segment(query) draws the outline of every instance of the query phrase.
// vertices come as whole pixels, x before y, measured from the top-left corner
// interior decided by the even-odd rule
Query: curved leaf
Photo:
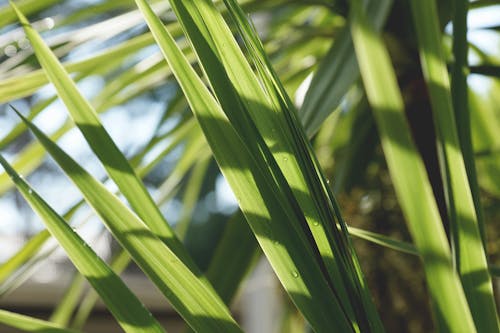
[[[127,332],[164,332],[164,330],[117,275],[112,271],[68,224],[23,180],[0,154],[0,163],[8,173],[25,199],[42,219],[50,233],[57,239],[79,271],[80,271],[99,294],[101,298],[123,329]]]

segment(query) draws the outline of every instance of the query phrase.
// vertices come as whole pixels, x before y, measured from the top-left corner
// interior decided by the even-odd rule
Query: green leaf
[[[500,76],[500,66],[496,65],[483,64],[479,65],[469,66],[469,70],[471,74],[480,74],[482,75],[495,77],[499,78]]]
[[[164,332],[164,330],[117,275],[110,269],[66,222],[23,180],[0,154],[0,163],[10,176],[25,199],[42,219],[50,233],[56,238],[78,270],[82,273],[99,294],[108,308],[121,326],[127,332]]]
[[[471,91],[469,98],[470,108],[474,111],[471,116],[471,122],[474,146],[475,151],[482,153],[477,160],[479,181],[482,188],[499,199],[500,196],[500,185],[497,180],[500,176],[500,156],[499,152],[500,144],[500,138],[497,134],[500,127],[500,121],[495,113],[497,104],[495,99],[496,94],[500,91],[500,85],[494,84],[490,92],[489,96],[483,97]]]
[[[211,156],[204,156],[201,159],[199,155],[193,166],[182,197],[182,203],[183,205],[179,220],[176,227],[177,233],[181,239],[185,239],[195,207],[200,197],[200,193],[206,174],[209,165],[211,161]],[[199,154],[199,147],[196,147],[195,154]]]
[[[260,154],[250,155],[247,144],[243,142],[215,100],[210,94],[177,47],[171,36],[161,22],[151,10],[144,0],[136,3],[143,12],[147,22],[185,94],[201,126],[224,175],[235,193],[240,205],[260,244],[295,303],[305,312],[313,327],[328,330],[334,325],[345,332],[352,331],[350,325],[343,316],[340,308],[322,275],[320,268],[311,260],[315,255],[303,233],[296,206],[290,206],[290,197],[282,192],[284,190],[282,180],[278,185],[269,170],[264,167],[266,163]],[[260,134],[254,130],[253,137],[259,140]],[[279,222],[290,221],[292,226]]]
[[[87,319],[90,315],[95,305],[99,298],[98,294],[93,290],[88,290],[88,291],[81,301],[78,308],[70,327],[76,329],[82,329]],[[121,274],[126,268],[130,263],[131,259],[128,253],[124,250],[121,250],[111,261],[110,266],[113,271],[117,274]],[[72,282],[76,284],[79,282],[74,282],[75,280]]]
[[[418,251],[413,244],[408,243],[400,241],[394,239],[380,234],[357,228],[353,227],[348,228],[350,234],[356,237],[370,242],[376,244],[401,252],[413,255],[419,256]]]
[[[270,65],[256,34],[238,5],[233,1],[224,1],[231,16],[239,30],[260,77],[260,83],[252,70],[222,17],[208,0],[197,3],[176,1],[171,3],[198,56],[200,62],[224,112],[249,149],[252,156],[262,154],[275,178],[280,182],[285,194],[292,202],[296,200],[306,219],[308,230],[304,234],[312,234],[314,240],[310,246],[314,251],[318,250],[321,257],[317,259],[320,266],[324,265],[327,273],[325,277],[338,297],[340,304],[351,321],[363,327],[380,326],[380,322],[357,266],[356,258],[350,250],[345,229],[343,234],[336,228],[332,226],[332,221],[337,220],[343,225],[340,213],[332,196],[327,191],[327,186],[305,134],[297,119],[296,112],[286,93]],[[298,220],[296,227],[299,231],[307,226]],[[261,135],[264,142],[254,139]],[[268,155],[268,146],[273,156]]]
[[[78,331],[67,329],[56,324],[46,321],[15,313],[0,309],[0,323],[22,330],[27,332],[46,333],[77,333]]]
[[[496,0],[475,0],[477,1],[472,1],[470,4],[471,9],[476,8],[480,8],[489,6],[498,5],[498,1]]]
[[[369,23],[359,0],[353,0],[351,4],[350,23],[356,54],[368,99],[372,107],[391,177],[395,188],[396,194],[416,246],[421,256],[430,293],[439,312],[445,320],[448,330],[452,332],[476,332],[475,326],[459,279],[453,268],[450,251],[437,206],[424,166],[410,135],[410,130],[404,112],[403,102],[389,56],[381,37]]]
[[[467,19],[468,9],[468,0],[453,0],[453,15],[452,19],[453,29],[453,50],[454,62],[451,74],[451,91],[454,113],[456,118],[457,130],[458,135],[471,192],[477,218],[478,227],[482,237],[483,247],[485,242],[483,214],[479,194],[479,188],[476,171],[471,133],[471,120],[470,111],[468,100],[468,88],[467,83],[468,61]]]
[[[27,20],[19,10],[11,3],[18,16],[27,36],[31,43],[38,59],[47,76],[54,86],[59,96],[66,106],[73,120],[80,130],[96,155],[103,164],[107,172],[135,211],[154,233],[160,237],[189,268],[197,274],[200,274],[199,270],[164,218],[143,184],[102,125],[95,111],[86,99],[82,96],[64,68],[36,31],[30,26]]]
[[[309,88],[305,96],[304,101],[299,113],[301,120],[307,130],[308,137],[314,135],[324,121],[338,106],[343,98],[351,87],[359,78],[359,70],[353,47],[351,36],[348,27],[345,27],[335,39],[330,49],[321,62],[313,77]],[[370,14],[370,19],[377,32],[381,29],[392,5],[392,0],[372,0],[367,2],[367,10]]]
[[[38,252],[38,251],[50,236],[49,231],[43,230],[29,240],[19,251],[0,266],[0,285],[20,266],[29,260],[32,256]]]
[[[24,12],[28,15],[34,14],[45,9],[50,7],[63,0],[47,0],[43,1],[33,0],[22,0],[17,2],[17,6]],[[16,21],[17,20],[17,16],[13,9],[7,5],[0,8],[0,27],[3,27],[7,25]]]
[[[73,277],[71,283],[67,289],[65,290],[64,295],[53,312],[49,319],[51,322],[67,327],[76,306],[80,300],[80,297],[85,286],[85,281],[84,276],[76,272]]]
[[[18,113],[18,114],[59,165],[80,190],[88,203],[94,208],[115,238],[130,254],[134,260],[171,303],[172,305],[193,329],[211,332],[239,332],[240,330],[224,304],[202,275],[197,275],[190,270],[186,263],[169,248],[145,225],[143,221],[126,206],[102,184],[96,180],[29,121]]]
[[[500,332],[500,328],[493,294],[492,281],[488,269],[487,260],[480,229],[480,223],[476,209],[481,209],[476,192],[476,206],[469,179],[475,184],[475,172],[470,135],[470,122],[467,108],[465,80],[463,73],[466,55],[462,45],[455,45],[454,51],[458,73],[454,75],[455,91],[454,96],[458,120],[454,113],[450,89],[450,82],[443,50],[435,0],[412,0],[412,12],[418,41],[423,73],[428,87],[440,149],[443,155],[440,160],[443,180],[447,188],[448,211],[454,231],[453,237],[455,258],[457,269],[460,274],[466,296],[477,328],[479,332]],[[462,38],[466,37],[464,31],[460,31],[461,25],[465,25],[463,16],[460,22],[455,21],[454,34],[462,34]],[[468,162],[464,161],[464,155]]]
[[[218,244],[206,274],[216,290],[226,304],[229,304],[236,294],[238,287],[245,276],[249,272],[260,252],[255,237],[251,231],[241,211],[237,211],[228,221],[221,239]]]
[[[229,306],[237,294],[238,289],[246,276],[253,268],[258,261],[261,253],[258,244],[240,209],[227,222],[222,236],[210,261],[206,274],[208,278],[223,301]]]

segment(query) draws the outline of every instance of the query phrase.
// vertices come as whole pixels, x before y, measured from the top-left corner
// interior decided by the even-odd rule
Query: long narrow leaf
[[[140,50],[146,46],[151,44],[153,40],[151,34],[145,34],[133,38],[124,43],[114,47],[88,59],[64,64],[65,68],[68,72],[86,72],[95,68],[96,64],[103,63],[113,64],[117,65],[121,63],[118,60],[122,59],[134,51]],[[0,103],[6,102],[29,95],[48,83],[48,79],[43,70],[36,70],[26,74],[10,78],[0,81],[0,91],[4,92],[0,96]]]
[[[20,266],[24,263],[35,254],[36,254],[45,242],[50,236],[49,231],[43,230],[29,240],[23,247],[20,251],[19,251],[0,266],[0,285]]]
[[[285,145],[287,135],[278,136],[277,145],[280,150],[290,150],[297,159],[297,164],[291,163],[278,163],[284,172],[285,176],[295,190],[295,195],[303,210],[308,212],[307,220],[315,242],[322,256],[331,280],[343,306],[349,311],[352,306],[356,316],[356,324],[363,330],[383,331],[383,327],[368,290],[354,249],[347,235],[347,229],[335,199],[331,192],[314,153],[305,133],[298,120],[294,106],[268,60],[261,43],[255,30],[245,16],[243,11],[234,0],[225,0],[226,5],[241,34],[267,93],[274,106],[275,115],[283,120],[281,126],[284,130],[282,134],[290,133],[288,139],[290,143]],[[257,125],[262,132],[266,133],[264,123],[257,121]],[[261,114],[254,111],[254,119],[261,119]],[[333,250],[335,263],[331,262],[330,254]],[[337,221],[342,232],[331,222]],[[302,190],[311,194],[307,196],[301,195]],[[280,156],[274,152],[275,157],[279,162]],[[233,84],[237,85],[237,81],[233,77]],[[347,291],[348,297],[343,293]]]
[[[403,101],[389,57],[380,35],[376,33],[368,21],[359,0],[353,0],[350,14],[351,28],[356,54],[368,98],[373,110],[388,166],[397,196],[414,241],[422,259],[430,293],[446,323],[448,329],[452,332],[476,332],[475,326],[459,279],[453,268],[450,251],[439,213],[423,163],[410,136],[410,130],[404,115]]]
[[[392,238],[376,233],[353,227],[349,227],[349,233],[354,236],[361,239],[368,241],[375,244],[401,252],[409,254],[418,256],[419,255],[418,251],[413,244],[408,243],[401,241],[396,240]]]
[[[69,113],[79,128],[94,152],[103,164],[108,173],[138,215],[151,229],[157,235],[169,246],[192,271],[201,274],[184,247],[168,224],[141,181],[102,125],[95,111],[89,103],[81,94],[64,68],[36,31],[30,26],[28,21],[18,9],[11,3],[19,18],[27,35],[31,42],[38,59],[49,79],[55,87],[59,96],[66,105]]]
[[[352,41],[348,26],[339,33],[331,48],[325,56],[314,75],[309,88],[305,96],[304,101],[299,114],[309,136],[315,134],[319,127],[328,116],[328,115],[334,111],[353,84],[359,79],[359,70],[355,55]],[[367,2],[367,11],[371,14],[369,18],[377,31],[381,29],[392,5],[392,0],[373,0]]]
[[[236,195],[240,205],[260,244],[287,290],[298,307],[302,309],[313,326],[319,330],[334,327],[346,332],[353,331],[349,323],[341,316],[342,312],[333,295],[328,292],[329,288],[323,278],[318,266],[314,265],[311,259],[314,255],[307,245],[307,241],[295,227],[291,228],[283,222],[294,220],[295,207],[284,208],[288,201],[280,201],[275,195],[281,188],[272,185],[275,181],[263,170],[264,160],[259,165],[255,158],[263,159],[259,155],[251,156],[249,152],[217,103],[204,86],[178,48],[170,35],[145,1],[136,1],[165,56],[185,93],[193,111],[196,115],[225,177],[228,181]],[[314,305],[310,302],[314,299]]]
[[[81,294],[85,286],[85,280],[83,276],[77,272],[75,272],[71,283],[67,289],[65,290],[64,295],[53,312],[49,319],[49,321],[53,322],[62,326],[67,327],[73,313],[73,311],[80,300]]]
[[[8,173],[23,196],[42,219],[50,233],[57,239],[79,271],[83,274],[98,293],[121,326],[127,332],[164,332],[164,330],[117,275],[111,270],[64,220],[20,177],[0,154],[0,163]]]
[[[70,326],[71,328],[78,329],[82,329],[91,312],[99,298],[98,294],[93,290],[89,290],[80,303],[78,309]],[[124,249],[111,260],[110,266],[113,271],[118,274],[121,274],[130,263],[131,259],[128,253]]]
[[[495,113],[497,105],[493,97],[500,91],[500,86],[494,84],[489,96],[485,98],[477,95],[476,93],[470,92],[469,101],[471,109],[474,110],[471,119],[472,130],[474,146],[475,150],[481,153],[477,161],[479,173],[478,174],[481,187],[488,192],[498,198],[500,197],[500,183],[497,181],[500,176],[500,138],[497,134],[500,127],[500,121]]]
[[[377,315],[372,306],[371,297],[366,295],[367,289],[361,286],[360,271],[356,269],[356,257],[348,250],[348,242],[331,221],[339,220],[343,225],[341,216],[331,195],[326,192],[326,181],[322,175],[303,130],[296,119],[295,110],[271,69],[253,30],[243,18],[238,5],[234,2],[225,2],[244,39],[255,62],[264,85],[264,89],[252,70],[222,17],[209,1],[187,2],[172,0],[172,6],[197,53],[209,81],[224,111],[242,139],[249,147],[253,155],[265,152],[269,146],[273,156],[264,157],[268,164],[276,163],[280,170],[273,175],[278,179],[285,176],[286,181],[281,186],[292,190],[294,198],[305,213],[308,230],[306,234],[311,233],[314,240],[310,245],[314,250],[318,250],[321,258],[317,258],[318,264],[326,269],[325,277],[338,297],[340,303],[353,325],[362,327],[381,326]],[[260,134],[265,141],[266,149],[253,137]],[[306,227],[302,221],[295,228],[300,229]],[[258,134],[251,127],[257,127]]]
[[[0,309],[0,323],[9,326],[28,332],[45,333],[78,333],[78,331],[67,329],[56,324],[46,321],[15,313]]]
[[[475,181],[472,152],[469,133],[470,122],[467,116],[467,105],[459,105],[463,102],[461,95],[467,95],[464,87],[455,94],[455,98],[461,98],[456,104],[462,109],[456,111],[459,116],[460,132],[460,139],[457,130],[457,121],[453,111],[449,77],[441,41],[436,1],[432,0],[411,0],[412,12],[419,45],[419,50],[423,72],[429,91],[433,113],[439,141],[443,155],[442,161],[443,178],[447,187],[449,215],[452,225],[455,229],[453,238],[456,264],[461,277],[465,293],[478,331],[483,332],[500,332],[500,328],[493,294],[492,281],[490,276],[476,209],[479,209],[479,203],[475,204],[469,181],[470,177]],[[464,147],[469,160],[467,171],[462,151]],[[458,61],[464,61],[465,54],[458,54]],[[461,28],[459,23],[455,28],[455,32]],[[455,80],[456,85],[460,83]]]
[[[170,249],[126,206],[102,184],[95,179],[55,144],[36,127],[20,115],[22,119],[64,171],[79,188],[85,198],[101,217],[104,222],[113,235],[130,254],[135,261],[157,286],[174,307],[193,329],[217,332],[239,332],[240,330],[227,308],[203,277],[198,276],[190,270],[186,263]]]
[[[219,294],[226,304],[229,304],[234,297],[238,288],[246,273],[250,270],[252,261],[254,261],[259,251],[255,237],[252,233],[240,210],[228,221],[220,242],[219,242],[207,271],[207,277],[212,283]]]

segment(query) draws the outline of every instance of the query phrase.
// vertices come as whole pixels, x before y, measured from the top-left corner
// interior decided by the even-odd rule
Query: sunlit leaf
[[[8,173],[25,199],[42,219],[50,233],[57,239],[77,268],[86,278],[98,293],[119,323],[126,332],[135,332],[140,329],[146,332],[165,332],[159,324],[145,308],[136,297],[126,286],[120,278],[107,266],[72,228],[16,173],[4,158],[0,154],[0,163]]]

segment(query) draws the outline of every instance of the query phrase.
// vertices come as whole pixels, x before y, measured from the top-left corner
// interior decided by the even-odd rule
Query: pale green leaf
[[[405,118],[403,102],[389,56],[381,37],[369,23],[359,0],[353,0],[351,9],[350,20],[355,50],[368,99],[372,107],[387,162],[398,200],[423,263],[429,290],[433,300],[451,332],[476,332],[475,327],[458,275],[454,272],[450,251],[439,213],[423,163],[412,140],[407,122]]]
[[[0,323],[9,326],[28,332],[45,333],[78,333],[78,331],[67,329],[56,324],[46,321],[23,315],[0,309]]]
[[[208,332],[239,332],[240,330],[224,304],[203,276],[198,276],[190,270],[186,263],[169,248],[145,225],[143,221],[126,206],[102,184],[95,179],[31,123],[20,115],[30,129],[60,166],[80,190],[85,198],[100,216],[117,241],[128,251],[134,260],[149,277],[191,327],[198,331],[202,328]]]
[[[14,182],[25,199],[42,219],[50,233],[56,238],[74,264],[99,294],[115,318],[126,332],[165,332],[158,323],[117,275],[107,266],[72,228],[23,180],[0,154],[0,162]]]
[[[18,9],[11,3],[18,16],[27,36],[31,43],[38,59],[47,76],[54,86],[59,96],[66,105],[69,113],[96,155],[103,164],[106,170],[138,215],[151,229],[157,235],[173,250],[189,268],[199,274],[198,269],[187,252],[166,221],[143,184],[122,153],[118,148],[102,125],[96,112],[78,90],[75,84],[58,60],[36,31],[30,26],[28,21]]]
[[[479,203],[475,204],[469,179],[475,184],[475,171],[470,138],[470,124],[467,107],[466,96],[465,78],[460,79],[455,75],[455,88],[460,90],[455,93],[456,106],[461,108],[455,111],[459,118],[455,116],[451,97],[450,82],[442,45],[436,1],[432,0],[412,0],[411,3],[415,29],[416,29],[423,74],[427,84],[439,143],[442,154],[441,163],[442,177],[447,188],[448,211],[454,230],[453,236],[455,260],[478,332],[500,332],[500,327],[494,297],[491,277],[489,273],[487,260],[476,209],[480,209]],[[455,45],[455,53],[458,69],[463,76],[465,54],[457,54],[466,50],[458,49]],[[458,30],[463,22],[455,22]],[[465,155],[469,160],[467,164],[464,159]]]
[[[217,103],[204,86],[175,44],[171,36],[151,10],[145,1],[137,1],[155,37],[185,94],[193,111],[197,117],[225,177],[230,184],[238,199],[240,205],[263,249],[277,272],[280,279],[287,289],[298,306],[307,312],[308,319],[314,326],[326,328],[335,325],[347,331],[352,330],[347,322],[343,321],[333,295],[328,293],[329,289],[318,266],[311,261],[314,255],[302,233],[295,225],[291,228],[283,223],[271,223],[271,221],[297,221],[296,207],[284,208],[290,204],[280,185],[271,185],[276,182],[264,167],[265,163],[261,155],[250,155],[247,147],[251,142],[243,143]],[[259,138],[259,134],[254,132],[254,138]],[[280,195],[284,200],[279,200]],[[315,306],[310,301],[314,300]]]

